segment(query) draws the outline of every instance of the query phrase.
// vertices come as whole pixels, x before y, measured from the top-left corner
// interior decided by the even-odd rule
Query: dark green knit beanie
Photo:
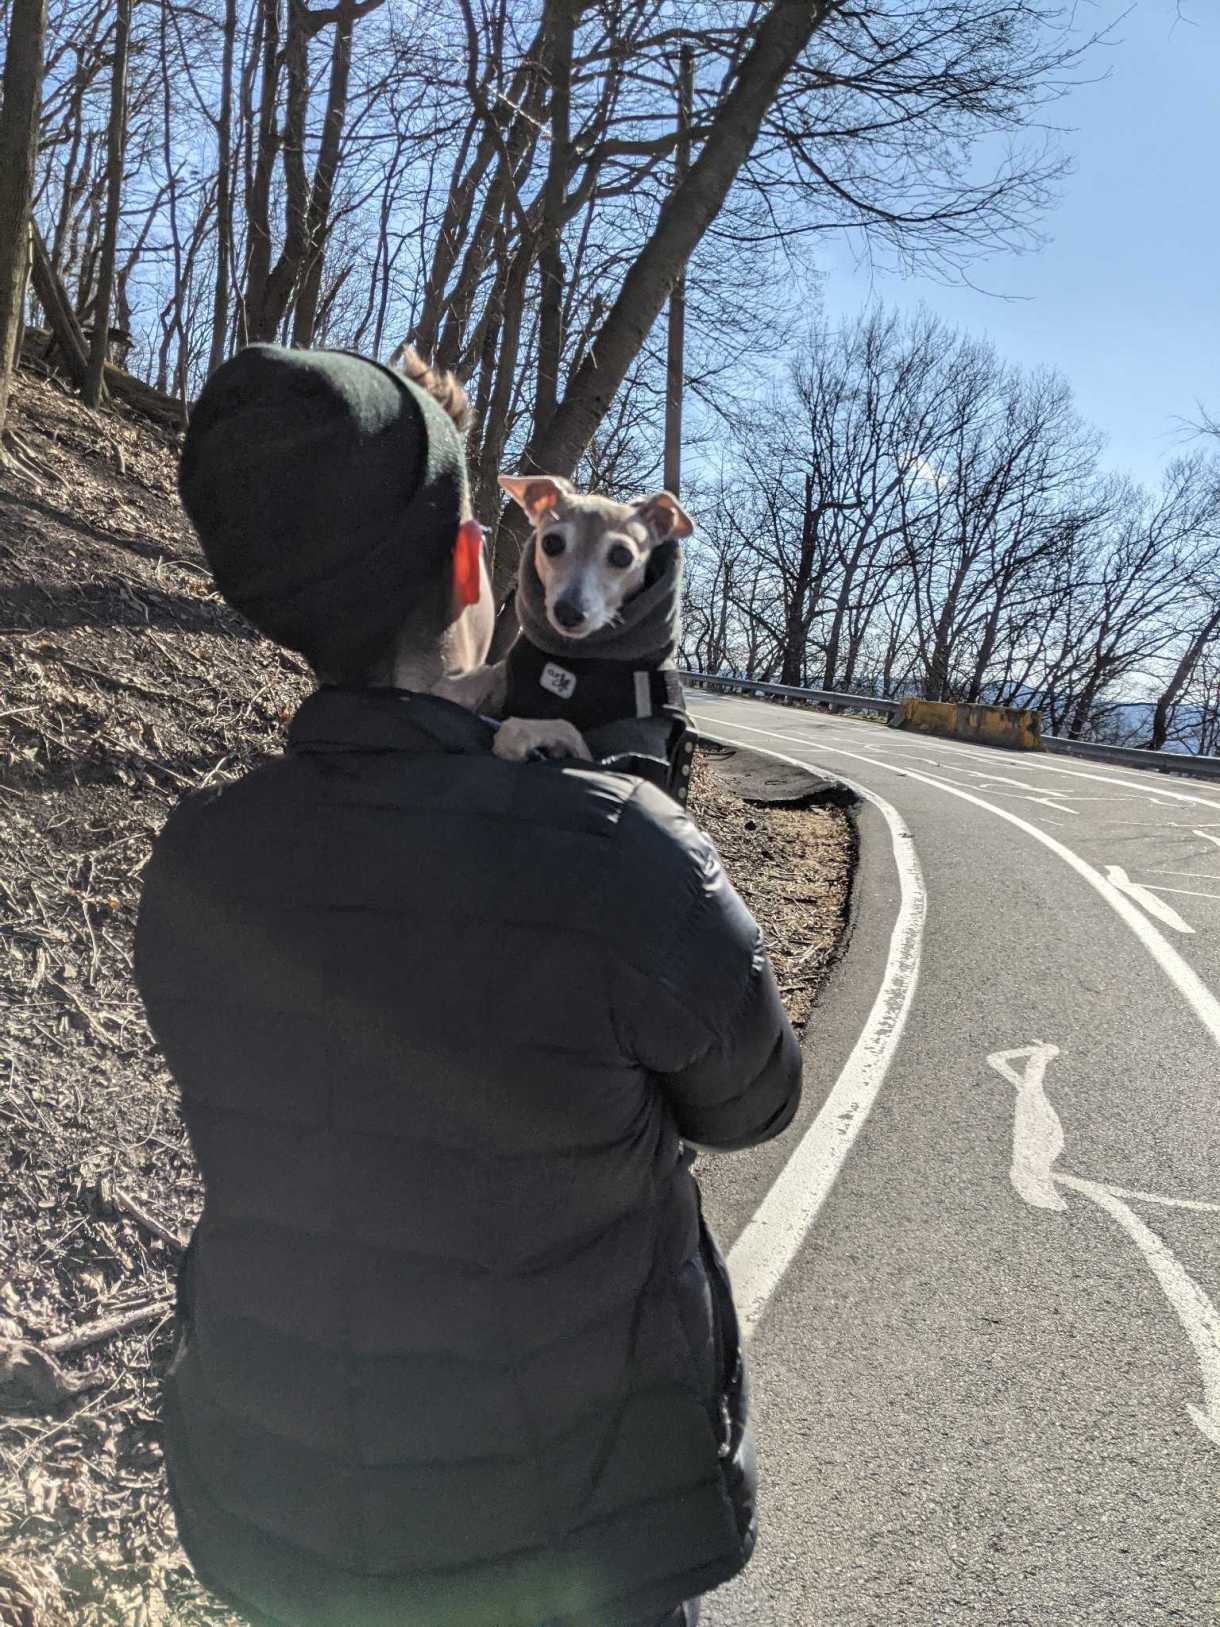
[[[351,674],[382,655],[422,595],[435,588],[469,504],[464,447],[452,421],[431,396],[389,368],[346,352],[304,351],[256,344],[241,351],[211,375],[192,413],[179,468],[179,490],[222,595],[271,639],[304,654],[315,666],[330,674]]]

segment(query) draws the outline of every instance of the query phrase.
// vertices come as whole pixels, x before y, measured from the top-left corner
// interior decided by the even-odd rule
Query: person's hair
[[[468,433],[473,420],[473,413],[465,387],[453,372],[434,367],[421,357],[414,347],[404,341],[397,347],[388,364],[433,397],[452,419],[464,439]]]
[[[362,662],[358,671],[342,672],[314,670],[328,682],[355,685],[378,681],[390,671],[403,645],[424,644],[442,631],[448,607],[450,584],[447,572],[442,569],[433,572],[420,585],[418,594],[399,631],[383,651],[369,661]],[[392,354],[389,365],[431,396],[453,421],[464,440],[473,420],[473,413],[465,387],[452,371],[433,367],[405,340]]]

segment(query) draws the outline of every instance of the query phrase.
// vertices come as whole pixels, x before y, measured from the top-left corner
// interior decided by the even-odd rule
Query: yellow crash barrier
[[[901,710],[892,720],[892,726],[925,734],[975,741],[1011,749],[1041,750],[1040,714],[1033,710],[974,704],[928,701],[908,696],[903,702]]]

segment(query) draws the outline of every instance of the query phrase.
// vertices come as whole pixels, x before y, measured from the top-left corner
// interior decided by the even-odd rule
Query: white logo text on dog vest
[[[570,698],[576,688],[577,680],[573,673],[553,662],[549,662],[544,666],[539,680],[541,687],[562,699]]]

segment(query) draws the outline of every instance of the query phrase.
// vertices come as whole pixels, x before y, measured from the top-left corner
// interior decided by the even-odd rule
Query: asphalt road
[[[861,862],[853,939],[807,1031],[807,1100],[796,1128],[777,1146],[703,1164],[708,1206],[748,1312],[763,1486],[761,1546],[746,1576],[707,1601],[706,1627],[900,1626],[1220,1623],[1220,1002],[1220,785],[948,742],[765,703],[691,695],[703,732],[796,759],[880,799],[860,804]]]

